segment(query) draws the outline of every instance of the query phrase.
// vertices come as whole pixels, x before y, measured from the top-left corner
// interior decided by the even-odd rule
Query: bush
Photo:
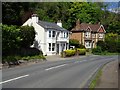
[[[79,49],[78,47],[77,51],[78,55],[85,55],[86,53],[86,49]]]
[[[34,48],[21,48],[18,52],[19,55],[24,56],[32,56],[39,55],[43,55],[42,51],[38,50],[40,49]]]
[[[101,47],[102,51],[105,51],[107,49],[106,44],[104,41],[98,41],[97,44],[97,46]]]
[[[61,56],[64,57],[68,57],[76,55],[85,55],[86,53],[86,49],[75,48],[77,49],[75,50],[76,49],[72,50],[66,50],[61,53]]]
[[[93,48],[92,51],[93,54],[98,54],[102,53],[102,51],[101,47],[98,46],[97,48]]]
[[[19,65],[19,64],[18,60],[22,58],[19,56],[6,56],[8,57],[4,58],[3,62],[4,60],[4,64],[6,62],[9,64],[7,65],[12,65],[10,64],[15,65]]]
[[[1,23],[0,28],[2,28],[2,50],[3,56],[6,56],[15,55],[15,52],[13,51],[19,50],[21,48],[25,47],[30,48],[30,47],[33,43],[35,36],[35,32],[33,27],[31,26],[25,26],[19,27],[11,25],[10,26],[6,25],[2,25]]]
[[[79,48],[84,49],[85,49],[85,46],[81,44],[80,43]]]
[[[80,46],[79,41],[75,39],[70,39],[69,42],[70,47],[71,46],[75,46],[77,48],[81,47]]]
[[[76,52],[75,50],[67,50],[65,51],[66,55],[67,56],[74,56]]]
[[[76,50],[66,50],[62,52],[61,53],[62,58],[63,57],[67,57],[74,56],[76,54]]]

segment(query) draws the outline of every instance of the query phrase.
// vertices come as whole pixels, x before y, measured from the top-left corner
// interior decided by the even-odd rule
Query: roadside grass
[[[26,62],[24,61],[31,62],[35,62],[42,61],[46,60],[45,56],[41,55],[29,56],[23,56],[25,57],[19,56],[14,56],[16,55],[12,56],[2,57],[2,63],[4,64],[8,64],[9,66],[12,65],[18,65],[22,62]]]
[[[94,89],[98,83],[99,80],[101,75],[102,75],[102,70],[103,66],[97,73],[97,74],[93,80],[91,82],[89,86],[90,90],[94,90]]]
[[[47,59],[42,55],[37,55],[33,56],[27,56],[20,58],[23,60],[27,60],[27,61],[35,59],[41,59],[39,60],[43,59]]]

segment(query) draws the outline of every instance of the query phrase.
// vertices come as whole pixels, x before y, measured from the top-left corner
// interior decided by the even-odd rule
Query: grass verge
[[[94,79],[92,80],[89,86],[90,90],[93,90],[96,86],[99,80],[101,75],[102,75],[102,67],[98,72]]]

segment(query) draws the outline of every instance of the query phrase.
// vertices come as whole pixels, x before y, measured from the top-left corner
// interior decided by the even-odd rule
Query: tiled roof
[[[43,21],[40,21],[39,19],[38,24],[40,25],[44,28],[50,28],[58,30],[67,31],[67,30],[59,26],[55,23]]]
[[[93,32],[97,32],[101,25],[99,24],[93,24],[81,23],[82,24],[78,24],[70,31],[86,31],[89,26]]]

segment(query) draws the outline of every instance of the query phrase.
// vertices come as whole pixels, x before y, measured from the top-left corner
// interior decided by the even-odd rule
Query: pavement
[[[118,88],[118,81],[119,79],[120,80],[119,78],[118,80],[118,75],[119,75],[118,72],[119,68],[118,70],[118,61],[113,61],[104,66],[104,68],[102,70],[102,74],[99,79],[98,82],[97,86],[95,87],[98,88]]]
[[[59,55],[53,55],[51,56],[45,56],[46,60],[49,61],[54,61],[67,60],[76,59],[80,59],[85,57],[89,57],[91,55],[87,55],[75,56],[63,58]]]
[[[78,58],[77,56],[75,60],[75,57],[72,59],[69,58],[68,60],[57,60],[50,61],[50,57],[48,61],[25,66],[12,68],[4,69],[2,71],[2,81],[0,82],[0,86],[1,84],[3,88],[81,88],[85,87],[85,86],[90,80],[93,75],[102,65],[111,61],[117,60],[119,58],[116,56],[87,56],[85,57]],[[52,56],[51,59],[52,60]]]

